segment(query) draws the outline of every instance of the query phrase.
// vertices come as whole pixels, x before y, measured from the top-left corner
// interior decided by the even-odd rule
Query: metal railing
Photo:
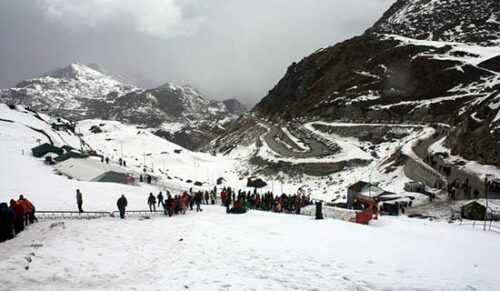
[[[131,210],[129,211],[125,211],[125,216],[155,216],[164,215],[164,211],[162,210],[151,211],[149,210]],[[120,212],[118,211],[114,211],[109,213],[109,215],[112,217],[118,217]]]
[[[73,211],[36,211],[35,215],[36,215],[38,219],[94,219],[108,217],[110,216],[110,212],[100,211],[87,211],[83,212]]]
[[[36,215],[38,219],[44,220],[57,219],[73,219],[77,220],[90,219],[96,219],[110,217],[119,217],[119,211],[86,211],[82,212],[74,211],[36,211]],[[126,216],[157,216],[165,214],[163,210],[157,210],[152,212],[149,210],[130,210],[125,212]]]
[[[462,221],[458,224],[462,226],[470,226],[474,229],[478,228],[479,229],[486,231],[490,231],[498,233],[500,233],[500,222],[491,220],[487,220],[489,221]]]

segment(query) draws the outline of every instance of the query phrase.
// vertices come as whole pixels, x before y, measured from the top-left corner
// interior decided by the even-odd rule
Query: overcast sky
[[[0,87],[12,87],[19,81],[74,62],[99,64],[103,68],[116,74],[128,76],[141,86],[152,87],[169,81],[179,84],[191,84],[214,99],[237,98],[250,106],[262,98],[284,74],[289,65],[316,50],[361,33],[378,19],[394,0],[18,0],[0,0]]]

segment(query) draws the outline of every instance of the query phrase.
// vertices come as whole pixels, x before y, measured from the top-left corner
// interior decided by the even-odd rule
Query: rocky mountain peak
[[[56,69],[56,70],[44,74],[39,77],[49,77],[63,79],[73,79],[77,80],[86,79],[93,79],[109,77],[104,75],[100,70],[99,72],[97,65],[89,66],[77,63],[73,63],[65,67]]]
[[[448,41],[482,45],[487,46],[500,45],[500,1],[496,0],[398,0],[382,17],[368,32],[373,32],[387,34],[394,34],[422,40]]]
[[[239,116],[248,111],[248,109],[238,100],[234,98],[230,98],[222,101],[226,107],[232,114],[237,115]]]

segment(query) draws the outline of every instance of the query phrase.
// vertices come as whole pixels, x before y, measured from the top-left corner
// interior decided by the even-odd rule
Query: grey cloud
[[[20,1],[0,0],[0,87],[12,86],[18,81],[72,62],[97,63],[111,72],[134,77],[143,85],[151,86],[170,81],[182,84],[191,84],[215,99],[238,97],[248,105],[255,104],[281,78],[289,64],[300,59],[321,47],[325,47],[362,32],[374,22],[394,0],[231,0],[141,0],[83,0],[79,1],[57,0],[28,0]]]

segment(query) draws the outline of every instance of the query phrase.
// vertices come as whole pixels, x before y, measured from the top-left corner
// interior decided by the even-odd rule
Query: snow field
[[[496,271],[500,266],[500,251],[497,247],[498,234],[482,232],[461,226],[429,221],[383,217],[372,225],[366,226],[334,220],[316,221],[308,217],[252,211],[245,215],[227,215],[222,207],[208,206],[201,213],[189,212],[186,216],[156,217],[149,219],[128,218],[124,220],[110,218],[85,221],[66,221],[62,224],[48,221],[33,225],[18,238],[1,245],[3,259],[0,263],[0,290],[243,290],[496,290],[500,284]],[[30,264],[25,257],[30,257]]]

